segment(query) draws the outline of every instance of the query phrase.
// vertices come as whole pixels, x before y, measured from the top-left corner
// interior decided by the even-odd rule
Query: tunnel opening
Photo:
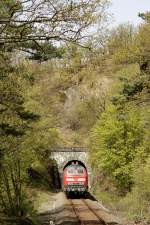
[[[78,160],[71,160],[67,162],[63,168],[63,170],[68,166],[72,164],[74,164],[79,163],[77,164],[83,166],[87,171],[87,169],[85,165],[82,161]]]
[[[60,189],[61,189],[61,181],[59,172],[58,167],[58,165],[56,161],[52,159],[51,159],[45,164],[39,163],[34,165],[34,164],[27,169],[28,178],[29,178],[30,185],[38,187],[41,187],[45,189],[49,189],[53,191],[54,192]]]
[[[60,190],[61,188],[61,180],[59,172],[58,165],[56,161],[57,160],[53,160],[53,164],[51,166],[50,165],[48,169],[50,177],[51,177],[53,187],[55,191]]]

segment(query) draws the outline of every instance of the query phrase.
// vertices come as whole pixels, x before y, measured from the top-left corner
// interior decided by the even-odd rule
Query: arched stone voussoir
[[[53,152],[51,156],[53,158],[56,160],[58,167],[60,173],[62,173],[65,166],[69,161],[76,160],[81,161],[86,167],[88,170],[88,153],[86,152]]]

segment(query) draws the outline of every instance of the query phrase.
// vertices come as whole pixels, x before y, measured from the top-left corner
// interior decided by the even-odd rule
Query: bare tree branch
[[[39,41],[52,40],[68,42],[69,41],[74,42],[78,42],[88,36],[84,34],[90,27],[98,22],[99,18],[104,17],[104,13],[108,5],[108,0],[80,0],[76,1],[70,0],[26,0],[14,1],[15,3],[6,10],[5,16],[0,12],[0,43],[8,44],[26,42],[32,40],[37,42]],[[5,1],[3,0],[3,4],[5,7]]]

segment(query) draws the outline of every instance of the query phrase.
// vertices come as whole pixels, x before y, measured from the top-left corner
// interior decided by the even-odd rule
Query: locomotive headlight
[[[78,181],[86,181],[86,179],[84,178],[78,178]]]
[[[72,178],[66,178],[66,181],[74,181],[74,179]]]

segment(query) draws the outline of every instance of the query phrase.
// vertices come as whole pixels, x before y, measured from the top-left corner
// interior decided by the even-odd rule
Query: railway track
[[[94,209],[89,205],[85,199],[83,199],[83,201],[89,209],[89,211],[90,209],[93,213],[98,219],[100,223],[100,224],[104,225],[108,225],[97,213],[95,209]]]
[[[94,225],[98,224],[103,225],[107,225],[107,223],[97,214],[96,210],[89,205],[85,199],[80,199],[76,200],[70,199],[70,203],[71,205],[78,222],[78,224],[83,225],[89,224],[90,225]]]
[[[84,224],[81,218],[80,217],[79,213],[75,206],[73,202],[74,201],[70,199],[70,202],[74,213],[76,217],[78,223],[82,225],[84,225]]]
[[[89,198],[85,199],[75,199],[67,198],[65,194],[64,193],[61,193],[57,194],[57,200],[56,200],[52,210],[51,211],[47,211],[43,213],[39,214],[38,218],[39,222],[39,225],[91,225],[97,225],[95,224],[104,225],[120,225],[124,224],[109,212],[100,206],[98,202],[90,199]]]

